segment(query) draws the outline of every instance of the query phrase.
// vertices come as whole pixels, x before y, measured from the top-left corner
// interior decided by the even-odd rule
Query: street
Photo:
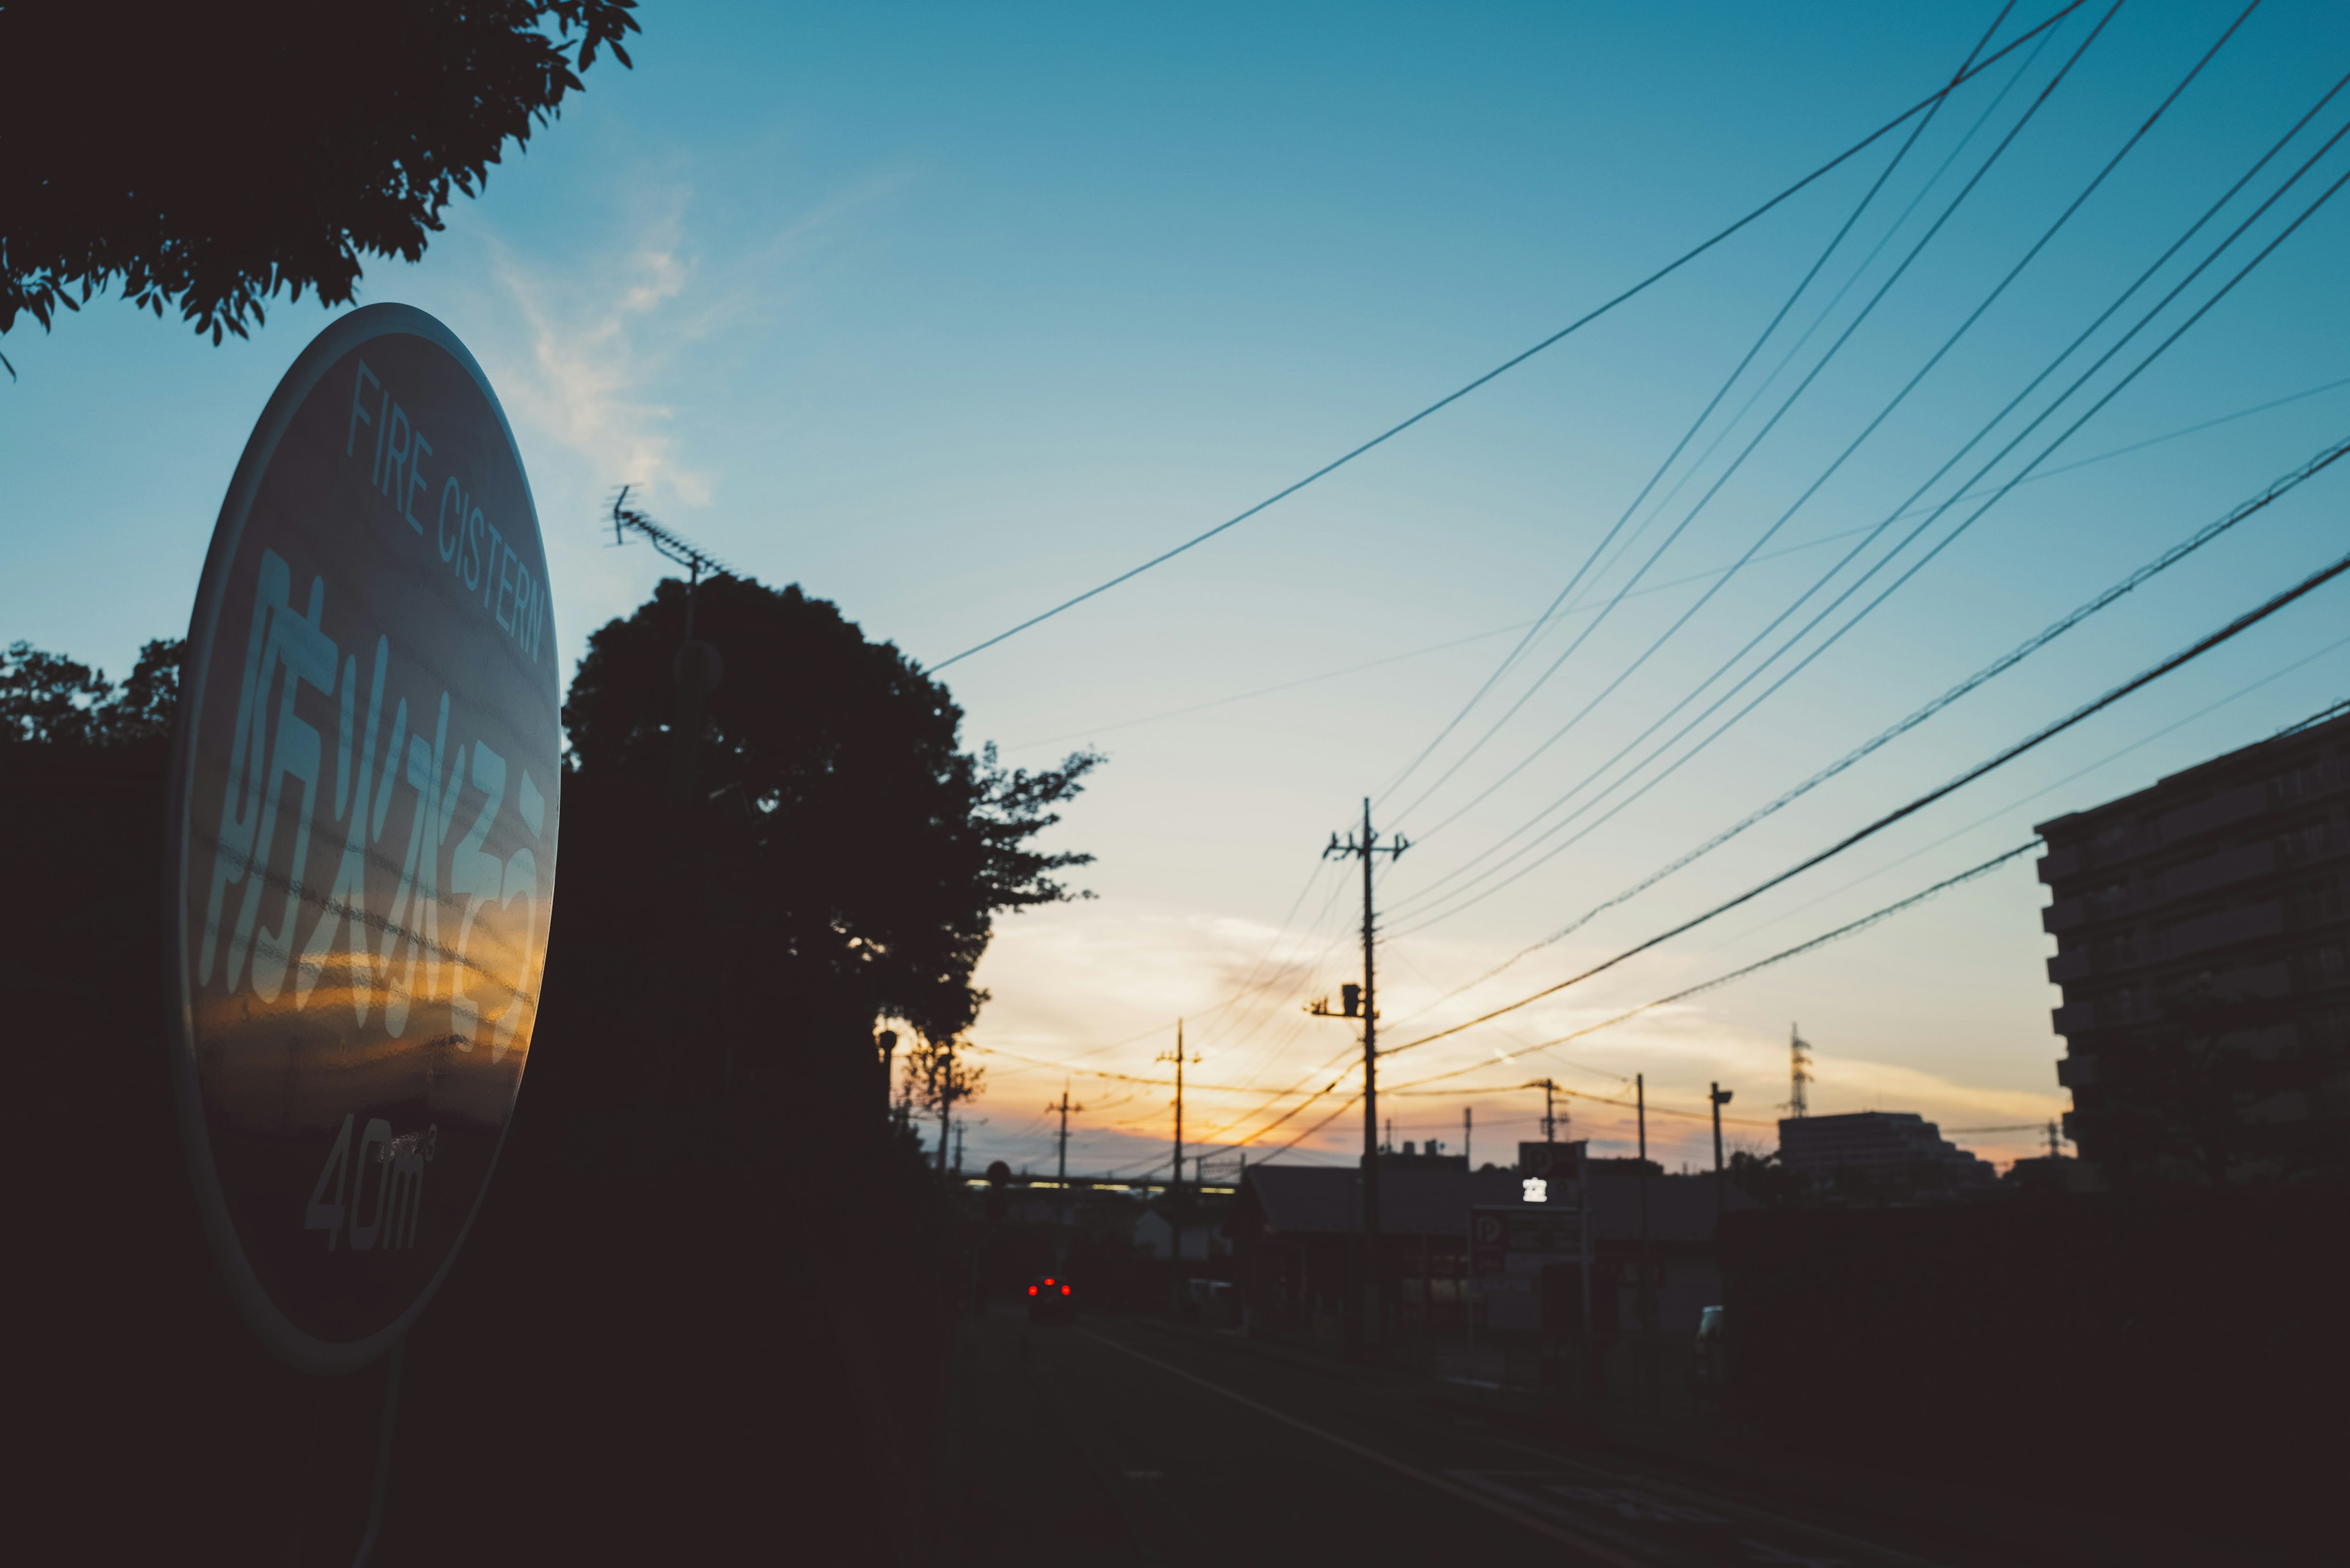
[[[1032,1329],[1014,1310],[1001,1307],[966,1328],[960,1457],[966,1563],[1045,1561],[1068,1564],[1492,1562],[1533,1553],[1537,1561],[1658,1568],[1732,1563],[1880,1568],[1934,1561],[1645,1474],[1571,1459],[1431,1397],[1431,1386],[1291,1358],[1240,1341],[1120,1317]]]

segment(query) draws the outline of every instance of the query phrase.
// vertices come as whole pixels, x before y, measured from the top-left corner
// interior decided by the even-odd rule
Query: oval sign
[[[313,1373],[346,1372],[386,1351],[423,1309],[457,1252],[490,1180],[527,1059],[555,883],[560,775],[559,683],[543,544],[524,467],[498,400],[473,358],[440,321],[408,306],[378,304],[343,317],[307,347],[275,391],[237,465],[210,547],[186,644],[172,776],[167,923],[174,974],[172,1063],[180,1117],[205,1231],[240,1309],[276,1355]]]

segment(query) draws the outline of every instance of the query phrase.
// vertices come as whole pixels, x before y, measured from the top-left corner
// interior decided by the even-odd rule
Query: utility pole
[[[1344,1016],[1362,1018],[1364,1074],[1362,1272],[1359,1282],[1378,1302],[1377,1322],[1369,1325],[1368,1337],[1375,1342],[1383,1335],[1386,1297],[1381,1286],[1378,1131],[1375,955],[1377,933],[1374,895],[1374,858],[1382,853],[1393,859],[1409,848],[1409,841],[1399,835],[1384,845],[1372,826],[1369,798],[1364,798],[1360,835],[1342,842],[1334,832],[1324,852],[1324,858],[1354,857],[1362,861],[1362,943],[1364,976],[1358,995],[1347,995]],[[1366,1337],[1360,1289],[1349,1294],[1354,1304],[1347,1316],[1350,1336],[1359,1343]],[[1310,1011],[1328,1016],[1327,1003],[1317,1003]],[[1356,988],[1342,987],[1342,994]]]
[[[1085,1106],[1070,1103],[1068,1084],[1065,1078],[1064,1093],[1057,1103],[1048,1103],[1045,1109],[1049,1113],[1055,1112],[1059,1114],[1057,1186],[1066,1194],[1066,1157],[1069,1136],[1068,1117],[1071,1114],[1084,1112]]]
[[[1721,1107],[1733,1098],[1733,1091],[1724,1091],[1715,1083],[1710,1085],[1714,1156],[1714,1184],[1718,1225],[1723,1207],[1724,1158],[1721,1121]]]
[[[1649,1245],[1648,1187],[1645,1107],[1645,1075],[1636,1075],[1636,1100],[1638,1133],[1639,1278],[1636,1309],[1643,1333],[1654,1331],[1655,1305],[1653,1288],[1653,1271]]]
[[[1174,1310],[1180,1317],[1184,1304],[1181,1210],[1183,1203],[1182,1182],[1183,1148],[1182,1127],[1184,1064],[1183,1021],[1179,1018],[1176,1043],[1171,1057],[1162,1054],[1158,1061],[1172,1060],[1175,1067],[1175,1107],[1171,1174],[1168,1195],[1168,1218],[1170,1238],[1170,1272]]]
[[[1473,1128],[1473,1107],[1463,1106],[1463,1132],[1462,1149],[1464,1163],[1468,1168],[1473,1170],[1471,1142]]]
[[[1791,1023],[1791,1096],[1788,1106],[1792,1120],[1807,1116],[1807,1087],[1814,1078],[1810,1071],[1809,1045],[1800,1037],[1799,1025]]]
[[[2046,1125],[2046,1135],[2048,1148],[2048,1157],[2053,1159],[2062,1158],[2062,1132],[2060,1123],[2052,1117]]]
[[[1543,1120],[1544,1135],[1545,1146],[1556,1143],[1555,1104],[1555,1084],[1551,1078],[1546,1077],[1537,1085],[1545,1092],[1545,1108]]]
[[[942,1179],[945,1174],[949,1137],[952,1074],[950,1044],[943,1087],[939,1083],[940,1066],[935,1058],[931,1066],[932,1086],[937,1089],[940,1105],[941,1127],[937,1154],[938,1172]]]
[[[960,1176],[963,1168],[963,1155],[968,1127],[967,1125],[958,1125],[955,1129],[955,1147],[953,1159],[952,1171],[955,1176]]]

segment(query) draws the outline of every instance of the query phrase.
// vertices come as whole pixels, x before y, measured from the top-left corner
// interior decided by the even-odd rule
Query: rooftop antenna
[[[1791,1023],[1791,1097],[1788,1106],[1792,1119],[1802,1119],[1807,1116],[1807,1087],[1814,1080],[1810,1070],[1811,1059],[1809,1044],[1801,1038],[1798,1025]]]
[[[689,574],[687,608],[686,640],[692,640],[694,591],[704,570],[725,576],[741,576],[723,561],[660,524],[640,509],[626,505],[632,484],[623,484],[615,495],[610,512],[616,547],[625,545],[630,532],[643,538],[664,558],[687,568]]]
[[[664,558],[687,568],[689,575],[683,638],[672,659],[672,674],[680,691],[671,787],[680,801],[698,800],[697,753],[707,700],[723,680],[723,660],[715,646],[694,637],[696,588],[704,571],[729,576],[741,576],[718,557],[661,525],[641,510],[626,504],[632,485],[623,484],[614,497],[609,514],[617,546],[625,545],[630,533],[642,537]],[[725,793],[723,788],[711,793],[711,799]]]

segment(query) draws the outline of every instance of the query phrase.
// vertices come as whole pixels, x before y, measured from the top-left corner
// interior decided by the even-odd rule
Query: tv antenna
[[[609,517],[614,534],[614,547],[625,545],[631,532],[647,541],[661,557],[688,569],[686,639],[692,640],[694,591],[703,572],[731,576],[741,576],[729,564],[652,519],[646,512],[626,504],[633,484],[623,484],[613,498]]]

